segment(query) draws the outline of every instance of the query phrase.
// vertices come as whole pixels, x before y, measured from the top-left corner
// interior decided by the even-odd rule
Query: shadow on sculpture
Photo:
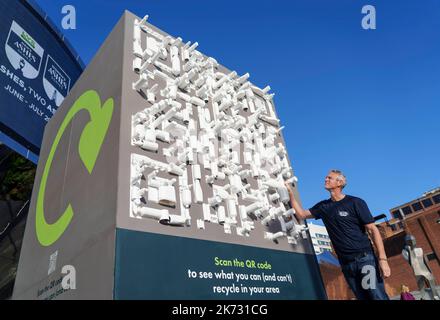
[[[408,261],[413,270],[422,299],[427,296],[431,298],[429,299],[440,300],[440,295],[436,287],[435,279],[429,267],[427,259],[424,256],[422,248],[416,247],[416,241],[415,237],[411,235],[407,235],[405,238],[405,244],[404,248],[402,252],[403,257]],[[429,294],[426,290],[428,284],[431,292]]]

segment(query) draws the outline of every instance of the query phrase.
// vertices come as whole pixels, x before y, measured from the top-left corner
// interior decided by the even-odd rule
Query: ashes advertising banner
[[[0,6],[0,129],[4,133],[23,146],[38,155],[45,126],[62,102],[83,70],[66,45],[44,19],[25,1],[1,1]]]

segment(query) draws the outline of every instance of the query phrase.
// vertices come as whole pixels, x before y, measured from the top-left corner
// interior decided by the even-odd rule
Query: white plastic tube
[[[203,98],[206,94],[208,90],[208,86],[205,85],[200,88],[201,89],[196,90],[196,95],[201,98],[203,99]]]
[[[191,43],[191,41],[189,41],[183,45],[182,48],[184,49],[188,49],[190,47]]]
[[[279,125],[280,120],[276,118],[267,116],[265,115],[261,115],[258,117],[262,120],[267,122],[272,125],[277,126]]]
[[[148,129],[144,130],[144,139],[151,142],[155,142],[156,140],[156,131],[151,129]]]
[[[159,102],[154,104],[149,108],[148,108],[144,111],[148,114],[153,115],[158,113],[162,111],[169,105],[166,100],[162,100]]]
[[[179,51],[177,46],[173,45],[170,50],[172,67],[172,71],[175,76],[177,76],[180,74],[181,70],[179,55]]]
[[[287,235],[283,232],[282,231],[275,233],[265,232],[264,234],[264,238],[270,240],[275,240],[281,237],[283,237]]]
[[[187,73],[188,77],[188,81],[189,80],[191,81],[196,75],[197,77],[197,71],[194,69],[191,70],[191,71]]]
[[[203,216],[203,220],[206,221],[211,221],[211,217],[210,208],[209,204],[204,203],[202,204]]]
[[[201,178],[201,172],[200,165],[193,165],[192,168],[193,179],[195,179],[200,180]]]
[[[203,194],[201,186],[199,180],[194,180],[193,183],[194,181],[193,185],[194,197],[196,203],[203,203]]]
[[[190,58],[190,53],[187,49],[181,48],[181,52],[182,60],[186,62],[188,62]],[[189,67],[190,66],[185,65],[184,68],[185,69],[185,66]],[[185,71],[187,71],[186,69]]]
[[[175,189],[173,186],[169,185],[163,185],[165,186],[161,186],[158,188],[159,194],[159,204],[172,207],[175,207],[176,203],[176,200]]]
[[[207,104],[202,100],[198,98],[193,96],[193,98],[192,96],[189,102],[195,105],[203,107]]]
[[[259,209],[263,206],[261,202],[256,202],[248,206],[246,206],[246,213],[251,213],[258,209]]]
[[[228,79],[227,75],[223,75],[223,77],[221,79],[214,83],[213,88],[216,89],[217,89],[225,83]]]
[[[252,172],[251,171],[250,169],[245,169],[247,170],[243,170],[239,172],[239,174],[241,178],[241,179],[245,179],[245,178],[250,176]]]
[[[146,21],[148,20],[149,16],[150,15],[145,15],[142,19],[138,24],[140,27],[145,27],[146,25]]]
[[[178,215],[172,215],[172,214],[168,216],[168,219],[163,219],[159,221],[160,223],[168,225],[173,225],[178,226],[185,225],[186,221],[186,218],[182,216]]]
[[[225,210],[224,206],[219,206],[218,211],[217,209],[218,222],[221,226],[222,225],[225,223]]]
[[[284,185],[283,181],[280,181],[272,179],[268,179],[264,181],[263,180],[263,185],[265,185],[271,188],[276,189],[283,188],[284,186]]]
[[[133,70],[137,73],[139,73],[141,68],[142,63],[142,59],[138,57],[135,57],[133,61]]]
[[[186,74],[182,77],[181,77],[178,83],[178,87],[183,90],[187,89],[186,88],[190,83],[188,78],[188,74]]]
[[[270,221],[274,220],[272,219],[274,218],[270,215],[266,216],[262,221],[261,219],[261,224],[263,225],[267,225],[265,226],[269,225]]]
[[[291,173],[291,168],[285,168],[281,173],[281,174],[284,179],[288,179],[291,178],[292,174]]]
[[[185,187],[187,188],[182,188],[181,192],[182,198],[182,203],[185,208],[189,208],[191,206],[192,202],[191,196],[191,192],[189,188],[190,187]]]
[[[142,164],[143,165],[150,168],[156,168],[160,170],[165,171],[168,169],[168,164],[155,160],[145,156],[141,156],[141,160]]]
[[[222,201],[222,198],[218,195],[213,196],[215,197],[208,198],[208,202],[210,205],[210,206],[214,207],[219,205]]]
[[[175,115],[177,112],[178,111],[176,107],[173,107],[163,115],[159,117],[154,121],[150,125],[150,127],[156,129],[161,123],[166,121]]]
[[[232,71],[232,72],[228,74],[228,78],[232,80],[237,76],[237,72],[236,71]]]
[[[159,146],[158,145],[157,143],[146,140],[142,141],[144,142],[141,142],[140,147],[145,150],[152,151],[157,151]]]
[[[248,74],[250,73],[247,73],[237,79],[236,81],[240,84],[244,84],[242,83],[246,82],[250,75]]]
[[[144,63],[148,64],[147,65],[155,63],[158,58],[159,58],[161,54],[160,51],[158,51]]]
[[[212,185],[215,181],[215,177],[212,175],[208,175],[210,176],[205,176],[205,182],[208,184]]]
[[[229,216],[233,219],[235,219],[237,215],[237,210],[236,206],[235,201],[234,199],[229,199],[225,202],[227,203],[227,207]]]
[[[246,221],[248,218],[246,210],[246,207],[244,206],[239,206],[239,209],[240,217],[242,221]]]
[[[218,172],[216,178],[218,180],[225,180],[226,176],[225,173],[221,172]]]
[[[150,187],[159,188],[163,186],[172,186],[176,181],[176,179],[167,179],[159,177],[156,176],[156,175],[158,171],[156,170],[149,174],[147,178],[149,188]]]
[[[246,89],[250,88],[251,85],[249,81],[247,81],[241,85],[237,90],[239,91],[244,90],[248,90]]]
[[[169,165],[168,172],[176,175],[182,176],[184,174],[184,170],[180,167],[173,163],[170,163]]]
[[[252,175],[254,178],[258,178],[260,175],[260,171],[258,167],[258,166],[253,163],[250,164],[251,168]]]
[[[215,68],[216,67],[220,66],[219,65],[219,64],[216,59],[212,58],[214,57],[209,57],[208,59],[207,57],[206,63],[210,65]]]
[[[243,193],[242,198],[244,199],[242,200],[253,201],[258,201],[261,199],[258,197],[247,193]]]
[[[151,55],[151,51],[148,47],[148,38],[147,40],[147,48],[142,52],[142,56],[140,57],[144,60],[148,58],[147,57]]]
[[[175,39],[170,43],[174,46],[177,46],[181,44],[182,42],[182,38],[179,37]]]
[[[158,220],[165,218],[166,220],[166,218],[169,214],[168,210],[164,209],[156,209],[148,207],[141,207],[135,206],[134,209],[134,213],[141,216],[141,217],[157,219]]]
[[[249,108],[248,102],[247,99],[243,99],[242,104],[243,111],[247,112]],[[252,125],[254,124],[249,124]]]
[[[150,91],[147,91],[147,101],[153,104],[156,100],[156,96],[154,92]]]
[[[141,42],[141,30],[137,23],[136,24],[137,20],[135,20],[134,30],[133,39],[133,52],[136,56],[141,57],[142,53]]]
[[[165,81],[168,82],[172,82],[173,78],[172,80],[169,76],[162,72],[158,70],[154,70],[153,72],[153,76],[155,77],[157,76],[161,78]]]
[[[225,110],[230,107],[232,106],[232,100],[228,99],[225,100],[224,99],[219,107],[219,111],[221,111]]]
[[[198,87],[200,87],[204,85],[206,81],[206,77],[202,76],[200,76],[195,82],[194,84]]]
[[[230,185],[228,184],[222,187],[218,186],[215,186],[215,188],[214,193],[215,193],[223,199],[229,199],[230,197],[230,195],[226,190],[230,188]]]
[[[147,86],[148,82],[148,78],[147,74],[143,73],[142,73],[137,81],[133,83],[132,88],[137,91]]]
[[[274,193],[270,195],[269,196],[269,200],[273,202],[274,202],[280,198],[280,195],[278,193]]]
[[[188,48],[188,51],[191,52],[197,48],[199,44],[197,43],[199,42],[196,42]]]
[[[182,92],[177,92],[177,97],[183,100],[188,103],[190,103],[191,99],[191,95],[190,97],[189,95]]]
[[[265,95],[266,94],[271,90],[271,87],[270,86],[266,86],[266,87],[262,89],[262,91]]]

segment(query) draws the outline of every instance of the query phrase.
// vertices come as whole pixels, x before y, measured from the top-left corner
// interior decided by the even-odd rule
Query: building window
[[[403,211],[404,215],[407,215],[412,213],[412,210],[410,206],[407,206],[402,208],[402,213]]]
[[[420,202],[415,202],[417,203],[414,203],[411,205],[414,211],[415,212],[423,209],[423,208]]]
[[[432,200],[429,198],[422,200],[423,206],[426,208],[432,206],[433,204]]]
[[[392,214],[393,218],[398,219],[402,218],[401,217],[399,210],[396,210],[392,212]]]
[[[437,258],[435,253],[433,252],[426,254],[426,257],[428,261],[436,260]]]
[[[438,195],[433,196],[433,198],[432,198],[436,204],[439,204],[440,202],[440,194],[436,194]]]

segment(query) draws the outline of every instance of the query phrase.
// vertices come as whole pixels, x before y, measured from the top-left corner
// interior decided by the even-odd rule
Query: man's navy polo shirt
[[[355,255],[364,252],[372,252],[372,247],[364,226],[374,222],[374,220],[368,207],[364,200],[346,194],[343,199],[339,201],[325,200],[318,203],[310,209],[311,214],[317,219],[322,219],[327,230],[331,241],[340,261],[341,260],[350,259]]]

